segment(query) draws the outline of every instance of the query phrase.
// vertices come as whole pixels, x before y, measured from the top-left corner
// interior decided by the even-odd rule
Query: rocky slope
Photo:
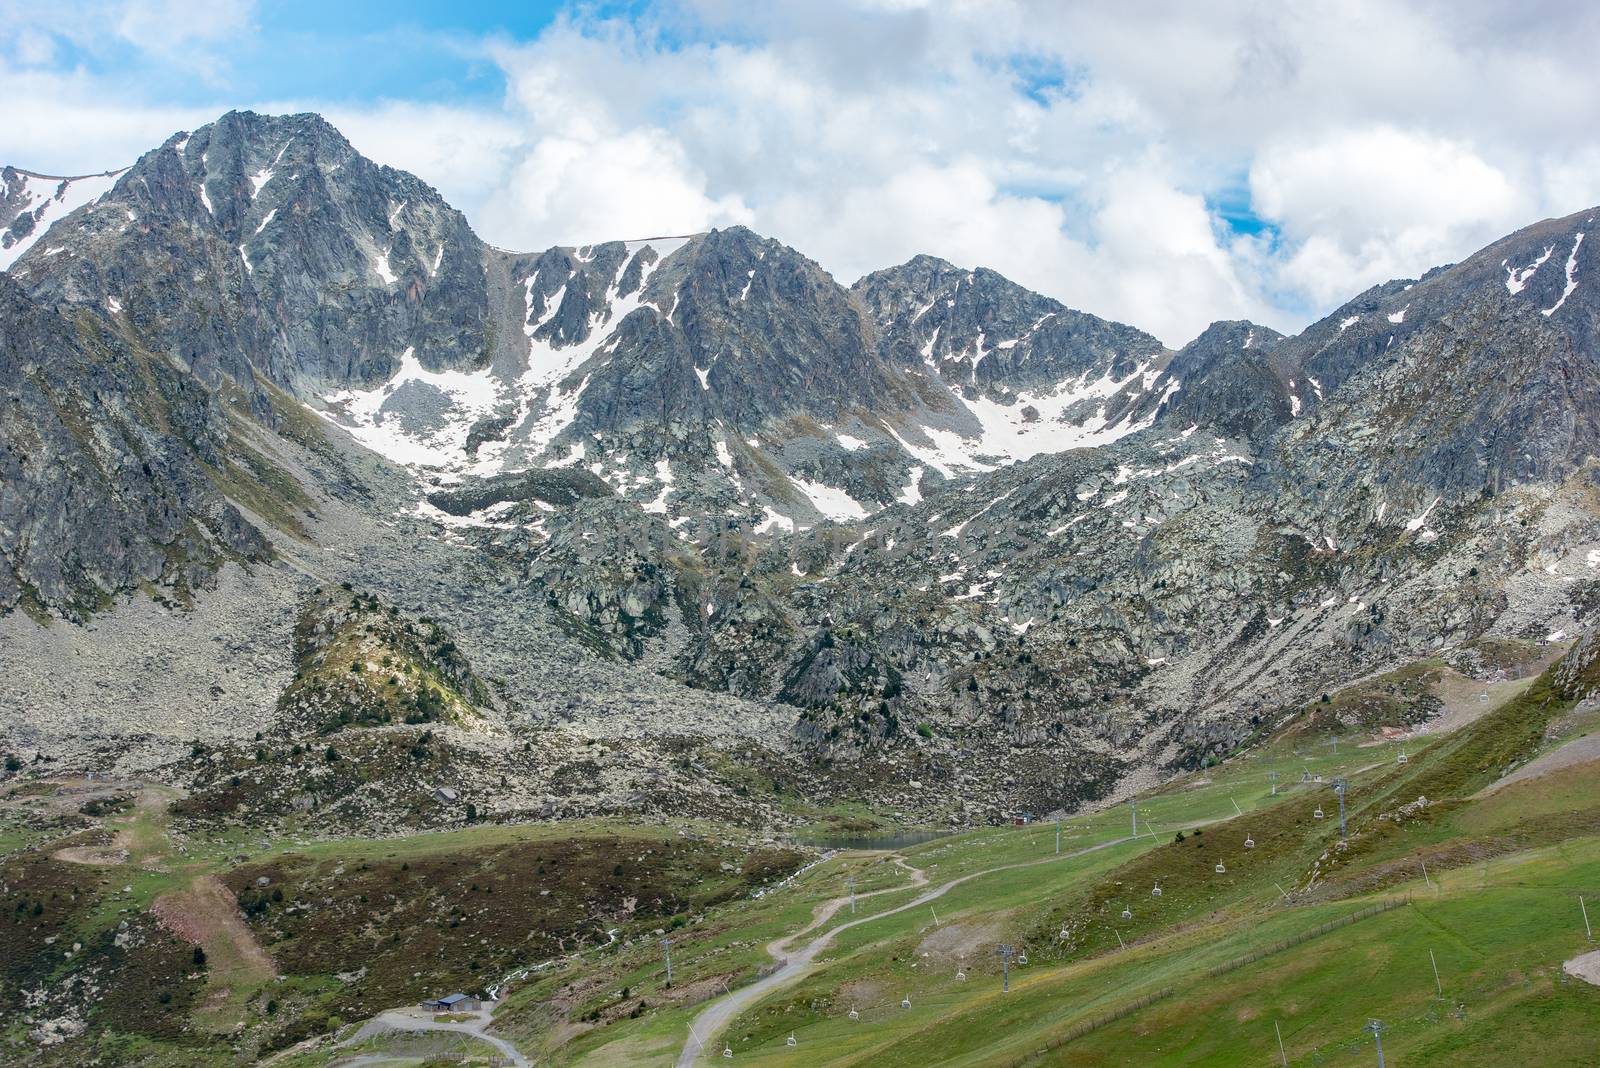
[[[364,160],[319,117],[234,114],[156,148],[27,250],[0,281],[1,642],[18,669],[4,694],[10,750],[169,765],[205,792],[258,780],[257,815],[293,813],[302,793],[253,767],[254,733],[300,747],[330,735],[376,768],[426,730],[450,760],[403,762],[389,778],[321,767],[323,804],[366,826],[397,810],[427,823],[430,786],[447,781],[509,816],[714,809],[752,822],[795,815],[775,798],[866,799],[907,818],[976,820],[1093,801],[1245,743],[1343,685],[1428,654],[1492,639],[1560,640],[1600,606],[1596,471],[1600,306],[1592,212],[1530,226],[1457,265],[1374,288],[1293,338],[1252,323],[1218,323],[1174,353],[1138,330],[1068,309],[993,274],[921,257],[843,287],[802,254],[743,229],[516,254],[486,246],[424,182]],[[141,589],[179,607],[152,615]],[[261,663],[231,675],[240,649]],[[216,757],[184,756],[196,738]]]

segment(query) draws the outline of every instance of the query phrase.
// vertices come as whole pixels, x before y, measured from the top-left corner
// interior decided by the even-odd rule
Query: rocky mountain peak
[[[1294,338],[1248,322],[1218,322],[1175,353],[1142,331],[1071,309],[989,271],[922,256],[844,287],[802,253],[743,228],[515,254],[486,246],[426,182],[365,160],[320,119],[233,113],[160,147],[51,225],[0,279],[0,610],[15,648],[73,650],[63,633],[17,616],[105,614],[104,648],[165,648],[181,648],[206,684],[140,704],[286,717],[332,733],[390,724],[396,699],[493,766],[502,713],[516,708],[518,741],[572,728],[630,738],[628,753],[692,753],[707,737],[758,737],[791,765],[882,800],[916,774],[929,818],[966,818],[947,804],[978,795],[1041,810],[1107,796],[1121,778],[1227,753],[1346,680],[1484,638],[1533,644],[1590,621],[1600,601],[1592,475],[1600,447],[1594,212],[1537,224],[1454,266],[1372,288]],[[51,707],[93,704],[100,691],[71,677],[77,654],[23,656]],[[243,649],[283,683],[264,703],[205,694]],[[291,697],[279,706],[294,650],[322,657]],[[506,704],[471,693],[479,671]]]

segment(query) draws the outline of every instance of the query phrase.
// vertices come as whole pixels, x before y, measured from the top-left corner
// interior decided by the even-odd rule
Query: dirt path
[[[270,982],[277,974],[273,959],[258,942],[240,914],[234,896],[218,879],[193,860],[176,863],[174,847],[164,828],[167,805],[179,794],[171,789],[146,784],[136,787],[133,811],[111,821],[117,828],[111,846],[66,847],[52,855],[63,861],[104,867],[135,866],[145,871],[172,872],[179,881],[192,872],[186,885],[159,895],[148,908],[166,930],[205,951],[209,985],[204,1008],[213,1014],[223,1010],[238,989]],[[224,1020],[222,1026],[231,1026],[234,1021]]]
[[[1134,840],[1131,835],[1078,850],[1035,860],[1015,862],[967,874],[945,882],[902,905],[840,924],[807,943],[791,956],[785,956],[788,945],[823,924],[849,902],[849,896],[832,899],[819,907],[812,923],[802,931],[771,943],[767,949],[782,965],[766,977],[714,1000],[698,1013],[689,1025],[689,1034],[676,1063],[677,1068],[692,1068],[709,1042],[745,1008],[771,992],[796,980],[809,971],[815,958],[839,934],[854,927],[930,903],[958,886],[978,878],[999,872],[1059,862],[1079,857]],[[856,899],[910,889],[902,886],[857,895]]]
[[[1564,654],[1567,648],[1565,644],[1552,644],[1536,659],[1522,668],[1526,673],[1516,678],[1497,681],[1480,681],[1462,674],[1446,666],[1434,691],[1443,707],[1440,715],[1419,727],[1413,734],[1424,736],[1450,733],[1476,720],[1486,713],[1497,708],[1526,690],[1541,673]]]
[[[277,973],[271,955],[258,942],[240,914],[233,894],[213,874],[196,877],[187,890],[165,893],[152,903],[151,910],[168,930],[186,940],[200,945],[206,952],[212,980],[269,982]]]
[[[1600,986],[1600,950],[1595,950],[1578,956],[1564,962],[1563,968],[1565,972],[1592,985]]]
[[[812,920],[805,928],[767,944],[767,951],[776,961],[783,961],[790,944],[826,923],[842,908],[850,903],[849,895],[826,901],[818,905],[814,911]],[[908,864],[903,857],[896,856],[891,859],[895,865],[910,873],[910,881],[904,885],[884,888],[855,895],[857,903],[872,897],[903,891],[926,885],[929,880],[925,872]]]
[[[1526,780],[1539,777],[1570,766],[1600,760],[1600,734],[1590,734],[1575,738],[1531,761],[1481,790],[1476,796],[1485,797],[1507,786]]]
[[[65,862],[95,866],[117,866],[134,861],[151,870],[165,870],[161,865],[162,857],[154,854],[165,854],[159,842],[152,842],[147,827],[151,822],[159,820],[171,798],[168,790],[146,786],[136,790],[133,813],[121,818],[111,845],[67,847],[53,852],[52,857]]]
[[[445,1031],[465,1034],[492,1045],[512,1061],[515,1068],[529,1068],[530,1062],[508,1041],[488,1033],[496,1003],[490,1003],[485,1008],[471,1014],[474,1018],[468,1021],[450,1022],[436,1022],[431,1015],[420,1010],[408,1009],[391,1010],[373,1017],[350,1038],[339,1044],[340,1048],[350,1046],[394,1031]],[[368,1055],[354,1054],[350,1060],[336,1063],[349,1067],[372,1062]]]

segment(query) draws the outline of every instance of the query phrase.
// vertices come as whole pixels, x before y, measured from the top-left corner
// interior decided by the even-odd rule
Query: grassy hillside
[[[1138,836],[1129,804],[1067,819],[1057,825],[973,829],[893,850],[847,851],[805,865],[802,853],[713,826],[665,828],[606,822],[481,826],[393,839],[320,839],[309,825],[267,841],[225,821],[167,825],[174,796],[136,784],[25,783],[1,795],[0,880],[12,912],[2,973],[10,997],[45,988],[45,1005],[13,1018],[4,1039],[41,1063],[246,1064],[281,1049],[285,1068],[322,1068],[348,1054],[320,1035],[348,1037],[371,1015],[429,994],[510,984],[494,1029],[541,1065],[660,1065],[675,1059],[699,1013],[756,982],[819,935],[833,937],[807,972],[758,996],[710,1040],[745,1064],[892,1066],[1366,1064],[1374,1061],[1368,1018],[1382,1019],[1390,1064],[1583,1064],[1600,1059],[1600,988],[1563,977],[1561,962],[1587,949],[1577,895],[1600,901],[1600,761],[1533,760],[1570,742],[1587,751],[1600,717],[1585,701],[1598,680],[1593,653],[1583,646],[1450,734],[1394,741],[1309,716],[1264,745],[1137,799]],[[325,649],[366,642],[400,616],[347,591],[328,593],[342,620]],[[360,1043],[369,1063],[414,1064],[444,1048],[404,1036]],[[84,1024],[86,1035],[38,1047],[55,1016]],[[328,775],[381,758],[307,753]],[[1333,782],[1347,779],[1348,836],[1340,838]],[[1018,952],[1006,993],[995,948],[1005,942]],[[487,1059],[490,1047],[459,1035],[449,1052]],[[345,725],[341,749],[388,735]],[[293,760],[264,762],[264,774],[298,768]],[[671,940],[672,980],[668,982],[661,939]]]
[[[961,874],[1030,859],[1047,862],[980,876],[927,905],[852,928],[835,941],[810,973],[745,1010],[711,1045],[746,1063],[914,1065],[1222,1065],[1278,1063],[1277,1024],[1289,1064],[1363,1064],[1374,1060],[1368,1018],[1381,1018],[1390,1063],[1499,1064],[1519,1056],[1534,1064],[1590,1064],[1600,1053],[1600,990],[1562,977],[1561,962],[1587,948],[1577,894],[1600,898],[1600,767],[1583,762],[1482,795],[1478,791],[1588,723],[1577,704],[1593,665],[1586,659],[1551,668],[1510,701],[1453,734],[1428,742],[1379,742],[1348,730],[1336,756],[1328,733],[1301,729],[1138,802],[1146,836],[1056,863],[1053,825],[972,832],[900,851],[934,885]],[[653,1017],[611,1023],[547,1048],[558,1064],[659,1064],[683,1045],[691,1008],[663,1006]],[[1132,814],[1126,806],[1063,824],[1064,851],[1128,836]],[[766,911],[746,921],[748,955],[728,954],[734,987],[753,978],[778,914]],[[838,872],[825,864],[793,890],[793,913],[839,889]],[[1003,941],[1027,956],[1002,994],[996,946]],[[1349,837],[1339,838],[1335,777],[1348,778]],[[698,955],[684,948],[686,966],[717,958],[720,945],[709,940]],[[873,912],[913,897],[909,889],[873,901]]]

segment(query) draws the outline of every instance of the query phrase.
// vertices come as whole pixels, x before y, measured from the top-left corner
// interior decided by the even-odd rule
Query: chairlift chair
[[[1026,954],[1021,954],[1016,958],[1016,962],[1019,966],[1023,966],[1027,965],[1028,961]]]
[[[797,1046],[797,1040],[794,1034],[792,1032],[786,1041],[786,1045],[792,1048]]]
[[[903,999],[901,1003],[902,1009],[909,1009],[911,1005],[908,994]]]
[[[852,1007],[848,1014],[848,1018],[852,1021],[859,1021],[859,1013],[856,1008]]]
[[[1313,814],[1315,819],[1320,820],[1324,819],[1325,815],[1320,805],[1315,810]]]
[[[730,1046],[725,1045],[722,1055],[725,1059],[733,1059],[733,1052]]]
[[[1404,751],[1397,757],[1397,764],[1404,765],[1408,764],[1408,756]]]
[[[1133,916],[1130,908],[1125,907],[1121,914],[1121,918],[1125,921],[1131,920]]]
[[[1255,845],[1253,838],[1247,835],[1247,837],[1244,842],[1244,848],[1249,849],[1253,849]]]
[[[1162,896],[1162,890],[1158,883],[1154,885],[1152,892],[1152,897],[1158,898]]]
[[[1225,864],[1218,862],[1215,867],[1215,872],[1218,874],[1222,874],[1226,872]]]

